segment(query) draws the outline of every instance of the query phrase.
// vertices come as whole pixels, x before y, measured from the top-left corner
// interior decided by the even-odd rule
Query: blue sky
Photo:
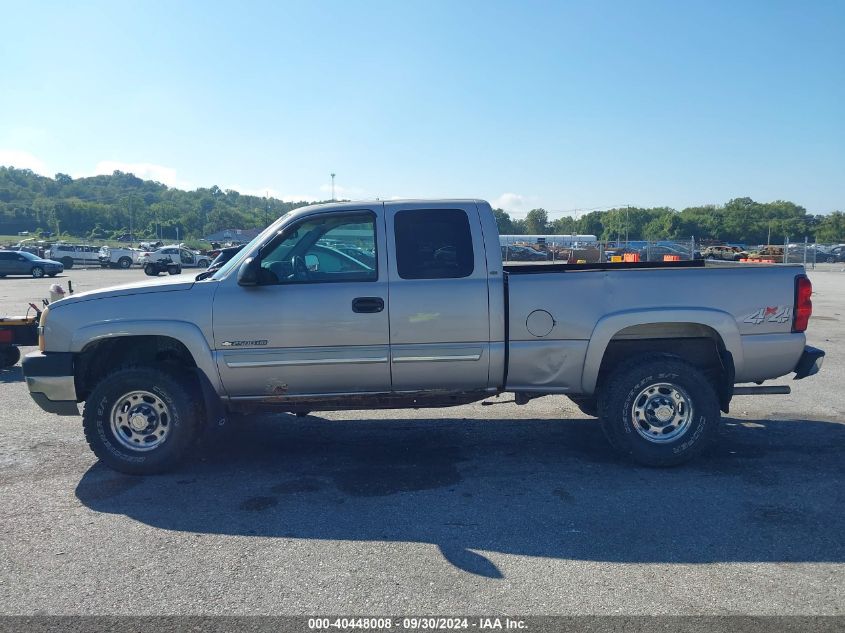
[[[519,215],[539,205],[559,214],[625,204],[683,206],[721,202],[747,195],[759,200],[790,199],[817,213],[845,207],[845,2],[692,2],[249,2],[108,2],[6,2],[0,5],[4,33],[0,41],[0,164],[17,164],[48,175],[61,171],[78,177],[120,169],[180,187],[218,186],[294,199],[327,199],[333,170],[341,197],[484,197]]]

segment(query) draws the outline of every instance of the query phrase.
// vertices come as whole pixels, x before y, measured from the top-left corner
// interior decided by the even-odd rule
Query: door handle
[[[352,310],[357,313],[377,313],[383,311],[384,307],[384,302],[382,298],[378,297],[359,297],[352,300]]]

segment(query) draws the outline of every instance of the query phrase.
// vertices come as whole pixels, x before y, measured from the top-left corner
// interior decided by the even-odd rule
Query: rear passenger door
[[[489,315],[486,261],[477,209],[474,202],[398,203],[387,206],[389,253],[396,253],[389,261],[390,338],[392,387],[394,391],[437,390],[461,391],[487,388],[489,380]]]

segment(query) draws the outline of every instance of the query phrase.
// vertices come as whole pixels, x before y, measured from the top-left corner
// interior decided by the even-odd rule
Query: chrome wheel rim
[[[37,267],[32,270],[32,274],[34,278],[39,278],[43,277],[44,273],[42,268]]]
[[[631,412],[633,426],[639,435],[650,442],[657,443],[664,443],[676,440],[688,431],[693,415],[693,408],[691,399],[684,389],[676,385],[668,383],[655,383],[644,388],[634,400]]]
[[[111,412],[111,430],[116,440],[123,446],[131,450],[143,452],[153,450],[162,444],[168,437],[172,423],[169,409],[162,399],[154,394],[147,391],[133,391],[124,395],[117,400]]]

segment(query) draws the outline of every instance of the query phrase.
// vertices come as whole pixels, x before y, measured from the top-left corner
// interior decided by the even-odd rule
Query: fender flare
[[[609,314],[598,321],[592,332],[585,356],[582,374],[582,392],[588,394],[593,394],[598,380],[598,375],[605,352],[613,337],[622,330],[631,326],[666,323],[688,323],[710,327],[720,336],[725,348],[732,356],[736,373],[740,373],[744,361],[741,337],[736,321],[733,316],[724,311],[707,308],[680,309],[676,308],[653,308],[655,309],[623,311]]]
[[[91,324],[78,329],[73,334],[69,351],[79,353],[92,342],[112,338],[143,336],[162,336],[175,339],[184,345],[192,356],[199,370],[205,374],[212,387],[220,394],[224,392],[214,357],[206,339],[201,330],[194,323],[172,320],[148,320],[131,320],[109,321]]]

